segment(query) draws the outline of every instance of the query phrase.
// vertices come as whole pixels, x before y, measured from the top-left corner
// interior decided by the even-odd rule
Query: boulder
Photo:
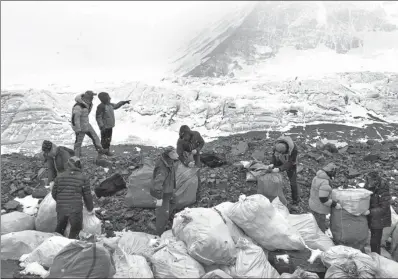
[[[35,198],[39,199],[43,198],[48,194],[48,190],[45,188],[39,188],[34,190],[33,189],[32,197]]]
[[[12,200],[8,202],[4,205],[4,208],[7,210],[17,210],[17,209],[20,205],[20,203],[14,200]]]
[[[360,176],[362,173],[355,169],[351,168],[349,170],[348,178],[350,179]]]
[[[241,141],[238,144],[233,147],[231,152],[232,154],[232,155],[236,156],[244,154],[248,151],[249,148],[248,143]]]
[[[366,155],[363,159],[365,161],[369,161],[371,162],[376,161],[380,159],[380,156],[377,154],[370,154]]]

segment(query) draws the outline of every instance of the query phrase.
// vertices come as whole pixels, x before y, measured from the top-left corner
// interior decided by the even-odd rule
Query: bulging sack
[[[370,268],[369,266],[363,265],[360,261],[352,259],[347,259],[342,262],[340,262],[328,268],[328,269],[325,275],[325,279],[334,278],[376,278],[377,270],[376,268]]]
[[[251,241],[245,238],[241,238],[236,245],[238,249],[237,259],[235,264],[231,266],[226,266],[222,267],[223,270],[234,278],[279,278],[279,274],[274,268],[268,261],[267,256],[264,252],[262,248],[256,245]]]
[[[176,209],[181,209],[192,204],[196,202],[196,198],[197,190],[199,185],[199,181],[198,174],[199,168],[191,168],[187,167],[180,163],[177,167],[176,172],[176,189],[174,195],[175,205]]]
[[[159,243],[159,238],[156,236],[141,232],[133,232],[129,231],[125,233],[120,239],[118,243],[118,247],[123,251],[130,255],[140,255],[148,259],[153,255],[157,248]]]
[[[126,188],[126,183],[123,178],[119,173],[115,173],[115,174],[101,182],[100,184],[96,186],[94,190],[96,195],[98,198],[111,196],[122,190]]]
[[[337,245],[343,245],[355,248],[361,250],[366,246],[368,237],[368,224],[367,217],[362,215],[360,216],[355,216],[343,209],[337,209],[333,208],[331,212],[330,223],[330,229],[333,235],[333,239]]]
[[[147,261],[143,256],[137,255],[130,255],[118,248],[114,253],[113,257],[115,265],[116,271],[114,278],[154,278],[153,274]]]
[[[205,273],[204,269],[199,262],[198,262],[190,256],[189,256],[184,244],[181,240],[176,242],[170,242],[165,246],[154,254],[152,255],[151,260],[153,271],[155,278],[201,278]]]
[[[304,279],[319,279],[319,276],[315,273],[310,272],[306,271],[299,267],[298,267],[293,274],[286,273],[280,274],[282,275],[278,278],[288,278],[297,279],[295,278]]]
[[[54,232],[56,228],[57,224],[56,202],[53,198],[51,194],[49,192],[40,204],[36,219],[35,220],[35,226],[36,230],[44,232]]]
[[[183,241],[187,247],[189,255],[201,263],[206,265],[219,264],[225,264],[227,265],[233,262],[236,257],[236,253],[235,244],[231,236],[225,220],[221,213],[209,208],[188,208],[178,214],[174,217],[172,230],[177,239]]]
[[[365,189],[332,189],[332,200],[337,201],[342,207],[344,209],[352,215],[359,216],[365,213],[369,209],[370,203],[370,197],[372,194],[372,192]]]
[[[398,273],[398,262],[388,259],[376,253],[371,253],[370,255],[375,262],[376,266],[377,268],[378,266],[378,271],[377,278],[396,278]]]
[[[19,260],[22,255],[31,253],[35,249],[42,243],[47,239],[55,235],[54,234],[30,230],[15,232],[2,235],[1,240],[1,260]]]
[[[34,230],[35,228],[35,219],[34,217],[22,212],[15,211],[13,212],[1,215],[1,235],[7,234],[12,232],[16,232],[30,230]]]
[[[83,207],[83,217],[82,232],[88,234],[99,236],[102,232],[102,224],[101,220],[96,217],[95,214],[91,215],[90,215],[85,207]],[[65,230],[64,234],[65,236],[69,236],[71,226],[69,222]]]
[[[393,232],[396,227],[398,223],[398,214],[397,214],[392,206],[390,206],[391,214],[391,226],[383,229],[383,233],[381,243],[383,245],[385,245],[386,241],[392,236]]]
[[[103,245],[95,243],[90,243],[79,241],[74,241],[62,249],[55,257],[52,264],[48,278],[111,278],[115,273],[115,267],[113,261],[109,252]]]
[[[257,194],[247,197],[242,195],[229,212],[228,217],[250,237],[265,249],[271,251],[279,249],[292,250],[301,250],[305,248],[305,244],[304,241],[297,230],[292,227],[288,222],[272,205],[267,198],[262,195]]]
[[[228,213],[228,212],[233,205],[233,203],[231,202],[224,202],[214,207],[214,209],[218,210],[223,216],[225,220],[231,236],[235,244],[237,243],[240,238],[244,238],[247,237],[242,230],[238,227],[227,217]]]
[[[269,199],[271,201],[273,201],[275,197],[279,197],[279,200],[285,205],[287,205],[287,201],[283,193],[284,181],[283,177],[281,173],[268,173],[261,176],[257,177],[257,185],[258,189],[257,190],[257,194],[259,194],[263,195]]]
[[[370,256],[363,253],[360,250],[342,245],[338,245],[333,247],[326,251],[321,254],[321,259],[324,265],[327,267],[344,263],[348,259],[354,259],[359,262],[363,265],[369,267],[367,268],[373,269],[377,268],[376,264]]]

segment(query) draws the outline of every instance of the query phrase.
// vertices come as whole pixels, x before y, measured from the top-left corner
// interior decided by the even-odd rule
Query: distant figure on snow
[[[96,120],[100,129],[101,133],[101,144],[104,150],[106,155],[111,156],[113,155],[110,150],[110,146],[112,138],[112,132],[115,125],[115,118],[114,111],[124,105],[130,103],[130,100],[126,101],[122,101],[116,104],[110,102],[111,99],[108,93],[102,92],[97,95],[101,102],[97,107],[96,114]]]
[[[192,167],[194,164],[197,168],[201,166],[200,156],[200,152],[203,147],[205,142],[199,132],[190,130],[190,128],[186,125],[181,125],[179,133],[179,138],[177,142],[177,153],[181,162],[186,166]],[[187,163],[188,157],[192,153],[195,163],[192,162],[188,165]]]
[[[75,154],[77,157],[81,157],[81,149],[82,145],[85,135],[88,135],[91,139],[97,151],[99,156],[104,153],[104,151],[101,145],[100,140],[98,136],[93,128],[89,122],[89,115],[91,111],[93,104],[93,98],[96,94],[91,91],[87,91],[83,94],[79,94],[75,99],[76,103],[73,107],[72,112],[72,127],[75,132],[76,138],[74,146]]]
[[[70,239],[77,239],[82,228],[83,216],[83,199],[89,214],[93,214],[93,200],[90,187],[89,178],[82,174],[82,166],[79,158],[73,155],[68,161],[66,170],[56,178],[52,191],[52,196],[56,202],[57,221],[56,232],[63,235],[69,221],[71,225],[69,236]]]
[[[69,158],[74,156],[74,151],[66,147],[61,146],[57,146],[53,143],[44,139],[42,146],[43,156],[47,165],[48,171],[48,183],[52,185],[55,178],[60,174],[65,171],[65,168]]]

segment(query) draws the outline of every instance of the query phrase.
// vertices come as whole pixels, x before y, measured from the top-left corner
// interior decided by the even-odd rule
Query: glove
[[[276,168],[272,169],[272,172],[275,173],[279,173],[280,171],[280,169],[279,168]]]
[[[52,187],[54,186],[54,181],[53,181],[49,183],[49,186]]]
[[[124,101],[124,104],[130,104],[131,100],[126,100],[128,101]]]
[[[341,205],[338,203],[337,203],[335,207],[335,209],[339,209],[338,210],[342,209]]]
[[[194,155],[198,154],[197,153],[197,150],[194,149],[194,151],[193,149],[191,153]]]
[[[188,167],[192,168],[196,165],[195,164],[194,162],[190,162],[188,165]]]
[[[370,212],[368,209],[363,215],[367,216],[368,214],[369,216]]]
[[[163,202],[163,200],[161,199],[157,199],[156,203],[156,207],[161,207]]]

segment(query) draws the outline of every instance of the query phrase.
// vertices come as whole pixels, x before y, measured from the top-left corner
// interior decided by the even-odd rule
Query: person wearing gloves
[[[330,181],[334,179],[337,170],[337,166],[332,163],[328,163],[323,169],[319,170],[314,178],[313,178],[310,191],[309,206],[311,210],[320,229],[324,232],[327,230],[326,225],[326,215],[331,214],[331,208],[342,209],[341,204],[337,203],[331,199],[332,189]]]
[[[110,150],[110,146],[112,138],[112,132],[115,125],[115,118],[114,111],[124,105],[130,103],[130,100],[126,101],[122,101],[115,104],[110,102],[111,99],[108,93],[102,92],[97,95],[101,102],[97,107],[96,114],[96,120],[98,125],[101,132],[101,144],[104,150],[106,155],[111,156],[113,155]]]
[[[295,210],[300,201],[299,196],[299,190],[297,182],[297,162],[298,150],[296,145],[291,138],[291,137],[283,135],[276,140],[274,147],[272,156],[272,160],[269,172],[281,172],[286,171],[290,182],[291,191],[293,203],[292,204],[292,209]]]
[[[153,173],[152,186],[150,190],[150,195],[158,200],[157,205],[156,212],[156,233],[160,236],[164,232],[170,217],[171,216],[175,206],[174,198],[173,198],[176,185],[176,167],[178,163],[178,156],[174,147],[170,146],[166,147],[156,162],[155,167]]]
[[[72,120],[71,118],[72,127],[75,132],[76,139],[74,145],[75,155],[80,158],[81,154],[81,149],[82,145],[85,135],[90,137],[97,151],[99,156],[104,153],[104,151],[101,145],[100,140],[97,134],[89,122],[89,115],[92,109],[93,103],[92,104],[93,98],[96,94],[91,91],[87,91],[83,94],[79,94],[75,99],[76,102],[72,110]]]
[[[371,251],[379,254],[380,256],[381,250],[381,241],[383,230],[383,228],[391,226],[391,213],[390,204],[391,196],[388,182],[380,177],[380,175],[375,171],[373,171],[368,173],[365,177],[365,184],[364,188],[372,192],[373,193],[370,198],[370,206],[368,211],[363,215],[368,215],[368,225],[370,229],[371,233],[371,237],[370,241]]]
[[[82,173],[82,166],[79,158],[75,156],[68,159],[66,170],[56,178],[52,190],[52,196],[56,202],[57,221],[56,232],[63,235],[69,221],[71,227],[69,237],[71,239],[77,239],[82,228],[83,216],[83,199],[89,214],[93,214],[93,200],[90,187],[89,178]]]
[[[181,125],[179,132],[179,138],[177,142],[177,153],[181,162],[186,166],[193,167],[194,165],[199,168],[201,167],[200,156],[200,152],[203,147],[205,143],[200,133],[196,131],[192,131],[187,125]],[[186,154],[193,154],[194,164],[193,162],[186,164],[187,158]]]
[[[51,142],[46,140],[44,140],[42,144],[42,149],[43,153],[44,161],[47,166],[48,172],[48,183],[53,187],[54,180],[57,176],[65,171],[66,165],[70,157],[74,156],[74,151],[66,147],[62,146],[58,146]]]

